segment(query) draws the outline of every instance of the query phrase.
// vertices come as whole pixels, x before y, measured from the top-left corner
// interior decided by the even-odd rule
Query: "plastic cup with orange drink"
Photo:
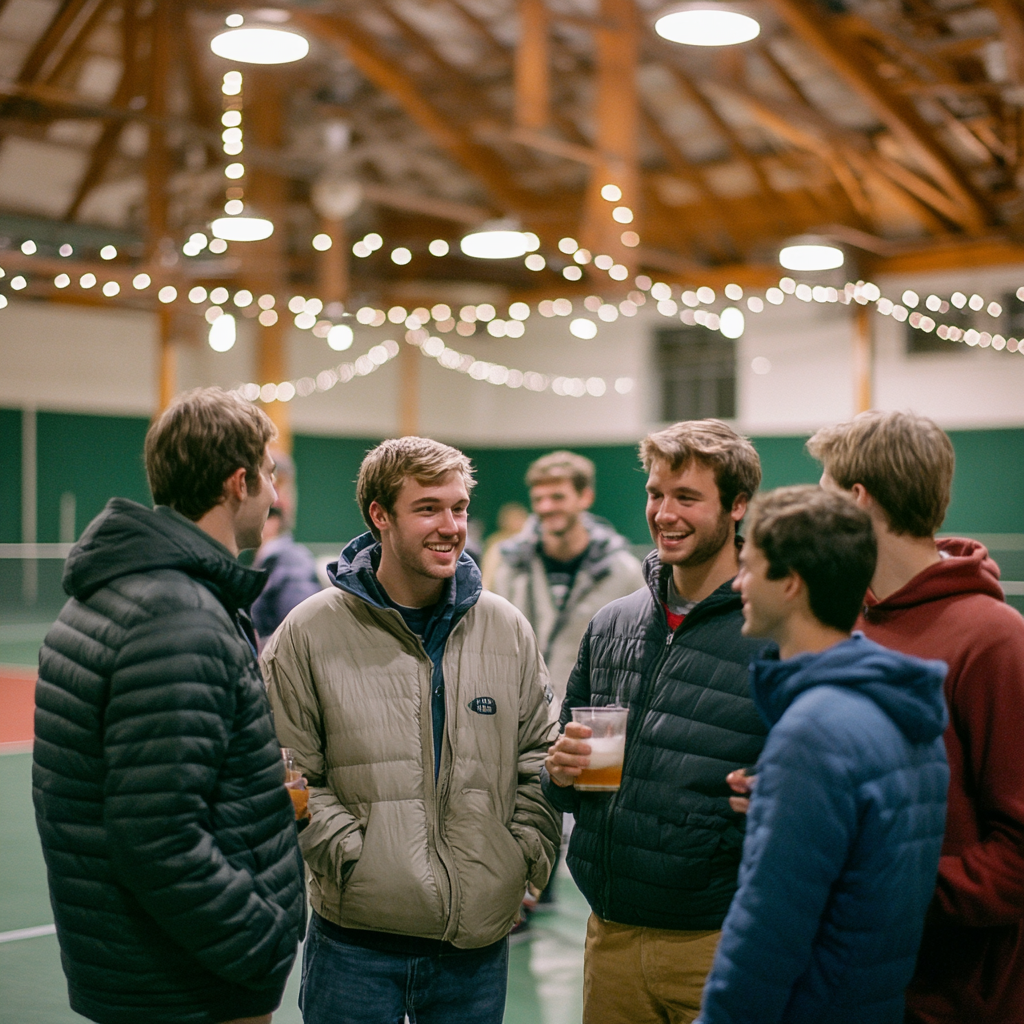
[[[591,749],[589,766],[581,771],[574,783],[576,790],[598,792],[614,792],[620,788],[625,744],[628,708],[618,705],[599,707],[579,707],[572,709],[573,721],[590,729],[592,734],[586,741]]]

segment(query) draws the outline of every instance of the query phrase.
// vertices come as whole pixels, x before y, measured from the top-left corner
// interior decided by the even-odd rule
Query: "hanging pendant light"
[[[687,45],[712,47],[734,45],[756,38],[760,33],[760,25],[755,19],[734,5],[708,2],[704,3],[691,3],[668,10],[657,19],[654,26],[657,34],[669,41]]]
[[[779,263],[785,269],[804,272],[811,272],[835,269],[843,266],[845,259],[843,250],[827,239],[814,236],[805,236],[792,239],[779,252]]]
[[[270,237],[274,230],[274,224],[266,218],[255,216],[228,216],[214,220],[211,224],[211,232],[215,237],[228,241],[258,241]]]
[[[283,29],[266,27],[237,27],[220,33],[211,40],[210,46],[214,54],[227,59],[244,63],[270,65],[294,62],[304,58],[309,52],[309,42],[298,33]]]
[[[482,259],[503,259],[520,257],[539,248],[540,240],[535,234],[518,230],[518,225],[515,221],[505,220],[495,220],[482,225],[480,229],[463,237],[460,242],[460,250],[467,256]]]

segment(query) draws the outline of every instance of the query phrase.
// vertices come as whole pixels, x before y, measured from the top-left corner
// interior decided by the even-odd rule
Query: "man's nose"
[[[446,509],[442,514],[441,521],[438,528],[440,533],[449,534],[458,534],[458,527],[453,513],[450,509]]]

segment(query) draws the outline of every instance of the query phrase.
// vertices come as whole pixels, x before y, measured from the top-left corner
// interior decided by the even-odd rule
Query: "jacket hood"
[[[869,620],[890,610],[903,609],[956,595],[985,594],[1001,601],[1006,600],[999,582],[1000,568],[989,555],[985,546],[974,540],[963,538],[942,538],[936,542],[943,559],[921,572],[899,590],[880,602],[869,590],[865,600],[865,617]]]
[[[327,574],[332,585],[350,593],[379,609],[392,608],[376,576],[381,554],[381,543],[368,531],[349,542],[341,552],[338,560],[327,565]],[[447,586],[444,598],[454,616],[460,617],[476,603],[482,591],[482,580],[479,568],[464,549],[457,563],[453,585]]]
[[[948,721],[942,687],[948,668],[942,661],[927,661],[892,651],[867,639],[857,631],[851,638],[821,652],[802,654],[786,660],[761,660],[751,665],[751,686],[756,706],[770,728],[778,721],[789,706],[800,694],[816,686],[828,685],[856,691],[873,700],[912,743],[930,742],[942,734]]]
[[[71,596],[83,600],[102,587],[121,576],[163,569],[176,569],[207,584],[223,602],[235,609],[247,608],[263,589],[268,574],[240,565],[228,549],[183,516],[165,505],[151,509],[127,499],[113,498],[87,528],[68,556],[62,578],[63,589]]]
[[[581,569],[596,581],[608,574],[612,568],[612,556],[618,552],[629,549],[629,541],[615,530],[612,524],[604,518],[584,512],[581,518],[590,536],[590,540]],[[528,572],[541,538],[540,524],[537,515],[530,515],[520,533],[500,545],[501,553],[513,569],[520,572]]]

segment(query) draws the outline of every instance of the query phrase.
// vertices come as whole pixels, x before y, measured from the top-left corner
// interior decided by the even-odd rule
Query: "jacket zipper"
[[[644,694],[644,699],[637,722],[642,723],[645,718],[655,691],[658,678],[669,656],[674,639],[685,630],[689,616],[674,630],[669,630],[650,676],[651,681]],[[610,799],[606,817],[606,824],[602,856],[605,878],[604,909],[608,911],[611,901],[612,877],[611,852],[612,846],[613,819],[619,791],[615,791]],[[625,777],[629,754],[632,748],[630,742],[631,731],[627,727],[627,735],[623,761],[623,775]]]

